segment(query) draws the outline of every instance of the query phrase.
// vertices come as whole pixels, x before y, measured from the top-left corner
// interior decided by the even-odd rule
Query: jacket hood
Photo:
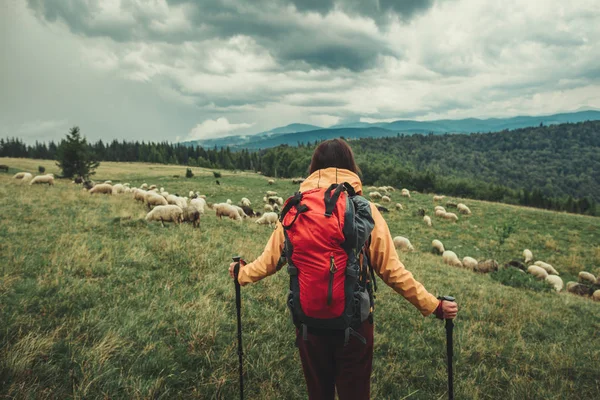
[[[353,187],[357,194],[362,194],[362,184],[358,175],[349,170],[332,167],[323,169],[317,170],[304,180],[304,181],[300,186],[300,191],[302,192],[313,189],[322,187],[326,188],[335,183],[340,183],[347,182]]]

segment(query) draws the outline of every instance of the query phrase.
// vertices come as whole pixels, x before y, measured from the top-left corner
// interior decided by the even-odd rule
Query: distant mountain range
[[[600,111],[590,110],[577,112],[556,114],[545,116],[520,116],[509,118],[500,118],[480,119],[472,118],[456,120],[442,120],[426,121],[400,120],[392,122],[375,123],[357,122],[337,125],[327,128],[312,125],[296,123],[252,135],[236,136],[228,136],[222,138],[182,142],[187,145],[199,145],[205,147],[223,147],[228,146],[234,149],[261,149],[273,147],[284,144],[290,145],[334,138],[343,136],[348,139],[394,136],[398,134],[429,134],[494,132],[536,126],[541,124],[548,125],[564,123],[572,123],[595,120],[600,120]]]

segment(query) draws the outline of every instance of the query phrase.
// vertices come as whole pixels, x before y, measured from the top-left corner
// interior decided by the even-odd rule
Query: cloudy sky
[[[0,19],[0,136],[20,136],[28,142],[61,138],[72,125],[79,125],[88,139],[186,140],[254,133],[295,122],[325,126],[357,120],[367,121],[535,115],[600,107],[600,8],[597,0],[251,0],[2,0]]]

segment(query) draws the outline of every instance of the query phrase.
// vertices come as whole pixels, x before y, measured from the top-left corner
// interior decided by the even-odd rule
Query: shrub
[[[213,171],[213,174],[215,178],[221,178],[221,173],[219,172]]]
[[[491,278],[499,282],[504,285],[517,288],[525,288],[541,292],[548,291],[552,291],[553,289],[552,285],[543,280],[539,280],[527,273],[524,273],[515,268],[509,267],[490,273]]]
[[[194,175],[191,169],[192,168],[187,168],[186,171],[186,178],[192,178]]]
[[[39,173],[44,173],[45,171],[45,167],[41,166],[38,166],[38,169]]]

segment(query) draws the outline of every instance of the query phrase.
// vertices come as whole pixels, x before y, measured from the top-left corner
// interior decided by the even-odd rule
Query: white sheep
[[[232,201],[229,199],[228,200],[227,198],[226,203],[230,205],[232,204]]]
[[[190,206],[195,208],[200,214],[204,214],[205,212],[206,203],[205,199],[201,198],[195,198],[190,201]]]
[[[447,250],[443,252],[442,257],[443,260],[445,264],[457,267],[463,267],[462,262],[459,260],[457,255],[453,251]]]
[[[439,206],[435,206],[434,209],[434,211],[438,211],[439,210],[444,212],[445,214],[446,210],[443,206],[437,205]]]
[[[413,251],[415,250],[408,238],[401,236],[397,236],[393,238],[393,242],[396,249],[398,249],[402,251]]]
[[[446,197],[443,195],[434,195],[433,197],[433,201],[441,201]]]
[[[247,206],[247,207],[251,206],[251,203],[249,199],[245,197],[243,197],[240,202],[241,205],[243,206]]]
[[[283,206],[284,202],[283,198],[281,197],[277,197],[276,202],[279,206]]]
[[[104,184],[98,184],[91,188],[89,191],[90,194],[107,194],[112,195],[113,193],[113,187],[111,184],[107,184],[103,183]]]
[[[499,266],[496,260],[492,259],[488,259],[484,261],[479,261],[477,267],[473,270],[476,272],[483,273],[487,273],[498,270]]]
[[[541,279],[546,279],[549,275],[547,271],[541,267],[536,265],[532,265],[528,267],[527,272],[534,276],[535,277]]]
[[[582,271],[578,273],[578,278],[581,283],[589,284],[593,284],[592,285],[596,283],[596,278],[594,275],[590,273],[585,271]]]
[[[125,193],[125,186],[121,184],[114,184],[116,185],[112,186],[112,194],[118,194]]]
[[[145,199],[145,204],[150,208],[163,205],[168,205],[168,203],[166,199],[158,194],[150,191],[149,190],[146,194]]]
[[[443,218],[446,213],[446,212],[447,211],[443,210],[437,209],[439,210],[435,210],[434,215],[438,217],[442,217]]]
[[[401,192],[401,196],[410,198],[411,196],[410,197],[410,192],[406,189],[402,189]]]
[[[158,193],[166,199],[170,194],[171,193],[164,191],[160,191],[162,192]]]
[[[373,200],[378,200],[382,198],[382,196],[379,192],[375,191],[376,192],[370,192],[369,195],[370,199]]]
[[[381,201],[384,202],[388,203],[392,201],[391,200],[389,196],[386,195],[382,196],[382,197]]]
[[[51,174],[48,174],[44,175],[39,175],[33,178],[29,183],[30,185],[37,184],[43,184],[54,185],[54,176]]]
[[[564,285],[564,283],[562,279],[558,276],[554,275],[549,275],[545,278],[545,282],[546,281],[552,285],[557,292],[559,292],[563,289]]]
[[[395,206],[396,210],[404,210],[404,209],[401,203],[396,203]]]
[[[594,291],[592,295],[592,299],[595,301],[600,301],[600,290],[595,290],[597,291]]]
[[[17,180],[23,179],[23,178],[25,174],[25,172],[20,172],[16,173],[13,177],[13,179],[19,179]]]
[[[471,215],[471,211],[465,204],[461,203],[460,202],[457,206],[458,212],[462,214],[469,215]]]
[[[275,180],[274,179],[270,179],[267,181],[269,185],[273,185],[275,182]]]
[[[273,212],[274,210],[273,206],[269,204],[265,204],[264,207],[264,211]]]
[[[239,213],[237,209],[233,206],[229,204],[225,203],[218,203],[213,205],[213,209],[216,211],[216,215],[220,220],[223,215],[231,219],[237,220],[241,220],[242,218]]]
[[[426,215],[423,218],[423,220],[427,226],[431,227],[432,226],[432,222],[430,217]]]
[[[447,220],[451,220],[455,222],[459,221],[458,220],[458,216],[456,214],[452,213],[446,213],[448,212],[444,213],[443,218]]]
[[[241,218],[247,218],[248,216],[241,207],[240,207],[236,205],[232,205],[232,207],[236,209],[238,213]]]
[[[154,185],[154,184],[150,186],[149,189],[150,190],[152,190],[157,189],[157,185]]]
[[[542,268],[551,275],[559,275],[558,271],[551,265],[542,261],[537,261],[533,264]]]
[[[168,204],[175,205],[176,205],[183,209],[187,207],[187,202],[184,198],[168,194],[170,195],[164,196]]]
[[[277,214],[273,212],[267,212],[254,222],[258,224],[262,224],[266,225],[267,224],[272,225],[277,223],[278,219],[279,218]]]
[[[134,200],[142,202],[145,202],[145,200],[147,193],[145,190],[139,189],[133,189]]]
[[[107,180],[103,183],[106,184],[112,185],[112,181],[111,180]]]
[[[444,246],[441,241],[440,241],[436,239],[432,241],[432,247],[434,251],[441,255],[442,254],[443,254],[445,250]]]
[[[462,263],[464,268],[475,271],[474,270],[478,267],[478,262],[476,259],[467,256],[463,258]]]
[[[266,191],[266,196],[269,197],[276,196],[277,194],[277,192],[273,191]]]
[[[526,249],[523,251],[523,255],[524,261],[525,263],[529,263],[533,260],[533,256],[532,252],[528,249]]]
[[[148,185],[147,183],[143,183],[140,187],[140,189],[146,190],[148,189]]]
[[[145,216],[146,221],[161,221],[161,223],[165,222],[174,222],[177,224],[183,221],[183,210],[179,207],[175,205],[158,205]],[[160,197],[161,198],[164,200],[164,198]]]

